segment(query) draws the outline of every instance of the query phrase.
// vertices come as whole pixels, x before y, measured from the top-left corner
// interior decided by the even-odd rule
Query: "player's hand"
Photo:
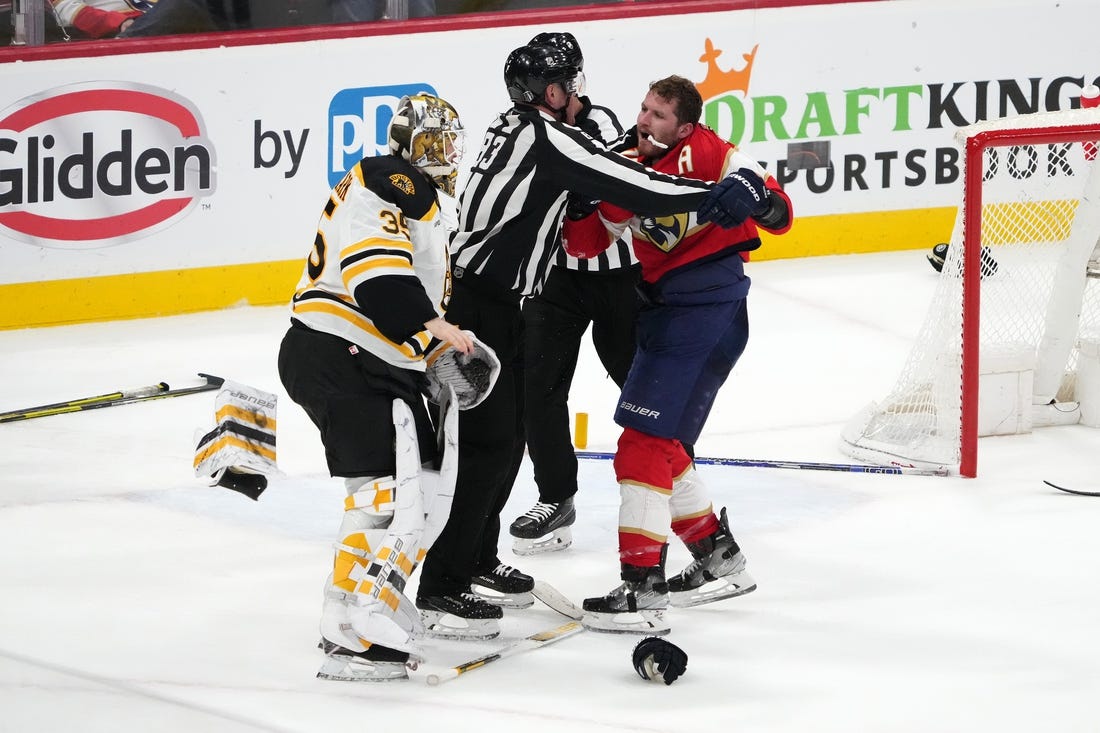
[[[747,168],[742,168],[730,174],[711,189],[698,212],[700,222],[712,222],[724,228],[735,228],[751,217],[763,214],[770,208],[770,193],[762,178],[755,172]]]
[[[474,348],[474,344],[469,334],[457,326],[448,322],[442,318],[437,317],[430,320],[423,325],[434,337],[450,344],[458,351],[463,354],[471,354]]]
[[[583,219],[595,212],[599,205],[600,200],[591,200],[573,193],[569,193],[566,209],[566,217],[573,221],[578,221]]]

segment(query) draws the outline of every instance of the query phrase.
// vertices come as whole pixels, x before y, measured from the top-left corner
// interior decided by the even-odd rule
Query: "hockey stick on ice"
[[[424,678],[428,685],[435,686],[454,679],[463,674],[482,667],[495,661],[551,644],[584,631],[584,627],[577,621],[571,621],[562,625],[535,633],[505,646],[492,653],[462,663],[453,667],[427,672]]]
[[[1100,496],[1100,491],[1088,491],[1073,489],[1058,485],[1044,479],[1045,484],[1051,487],[1067,493],[1084,496],[1091,496],[1095,497]]]
[[[0,413],[0,422],[4,422],[25,419],[28,414],[67,408],[76,406],[81,407],[95,403],[116,401],[122,399],[146,396],[163,392],[171,389],[165,381],[160,383],[134,389],[122,390],[109,393],[14,410]]]
[[[556,612],[574,620],[580,620],[583,616],[583,611],[567,597],[547,582],[536,579],[532,593],[536,599]]]
[[[879,466],[873,465],[750,459],[714,457],[695,457],[694,462],[701,465],[717,465],[756,468],[772,468],[829,471],[877,474],[899,475],[949,476],[950,472],[944,468],[920,468],[913,466]],[[577,459],[610,460],[614,458],[614,453],[582,451],[576,451]]]
[[[177,389],[170,389],[168,384],[162,382],[157,385],[109,394],[57,403],[8,412],[0,413],[0,423],[25,420],[54,415],[82,411],[151,400],[181,396],[220,389],[225,379],[200,372],[199,377],[204,378],[205,383],[197,386]]]

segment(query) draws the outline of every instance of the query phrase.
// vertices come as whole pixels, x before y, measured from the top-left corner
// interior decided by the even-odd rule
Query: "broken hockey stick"
[[[428,685],[435,686],[454,679],[463,674],[482,667],[495,661],[551,644],[584,631],[584,627],[577,621],[570,621],[562,625],[537,632],[503,647],[492,653],[459,664],[453,667],[427,672],[424,678]]]
[[[25,420],[54,415],[82,411],[151,400],[181,396],[220,389],[225,379],[200,372],[198,376],[204,378],[205,383],[197,386],[177,389],[170,389],[168,384],[163,382],[156,385],[86,398],[0,413],[0,423]]]
[[[1061,491],[1071,494],[1085,496],[1100,497],[1100,491],[1089,491],[1077,489],[1072,489],[1044,480],[1044,484]]]
[[[549,608],[562,615],[575,620],[580,620],[583,616],[583,611],[567,597],[547,582],[540,580],[535,580],[532,592],[534,597]]]
[[[756,468],[772,468],[829,471],[877,474],[900,475],[949,476],[950,472],[945,468],[920,468],[913,466],[880,466],[872,465],[751,459],[745,459],[714,457],[694,457],[694,463],[702,465],[717,465]],[[610,460],[614,458],[614,453],[603,452],[577,451],[575,456],[579,459]]]

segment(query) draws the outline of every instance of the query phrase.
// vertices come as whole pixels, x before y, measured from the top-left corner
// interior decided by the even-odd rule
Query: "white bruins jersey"
[[[292,302],[292,317],[309,328],[341,337],[395,366],[424,371],[424,356],[433,338],[422,324],[445,313],[450,294],[448,247],[449,234],[443,222],[435,186],[421,173],[402,158],[390,155],[363,159],[351,169],[332,191],[319,223],[315,242]]]

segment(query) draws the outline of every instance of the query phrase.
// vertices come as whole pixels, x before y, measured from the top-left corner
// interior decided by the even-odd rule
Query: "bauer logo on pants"
[[[75,249],[104,246],[147,236],[172,224],[187,214],[201,197],[212,195],[215,187],[215,153],[200,116],[189,100],[160,88],[126,82],[92,82],[55,88],[22,100],[0,112],[0,228],[15,239],[45,246]]]

